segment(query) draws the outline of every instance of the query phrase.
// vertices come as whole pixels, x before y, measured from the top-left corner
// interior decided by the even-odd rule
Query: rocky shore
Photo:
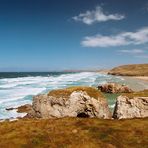
[[[50,118],[55,117],[59,118],[64,117],[90,117],[90,118],[94,117],[106,119],[109,119],[111,116],[107,102],[102,93],[97,90],[97,89],[90,87],[71,87],[69,88],[63,89],[50,91],[49,93],[42,95],[38,95],[33,98],[33,100],[32,107],[34,112],[30,115],[40,118]]]
[[[13,122],[10,122],[7,120],[0,122],[0,147],[61,147],[75,147],[77,144],[77,147],[103,147],[107,148],[128,147],[133,147],[137,148],[141,147],[146,148],[148,144],[147,138],[148,136],[148,129],[147,125],[148,119],[148,90],[138,91],[126,85],[115,83],[107,83],[96,88],[83,86],[77,87],[72,87],[63,89],[53,90],[45,94],[41,94],[33,97],[32,105],[28,104],[21,106],[17,108],[7,108],[7,111],[16,110],[20,113],[26,113],[27,115],[23,118],[19,118],[19,120],[10,120]],[[112,95],[113,93],[116,97],[115,106],[111,113],[106,96]],[[130,86],[134,86],[133,82]],[[116,76],[120,73],[115,73]]]
[[[114,83],[109,83],[104,85],[98,86],[98,88],[90,87],[72,87],[63,89],[53,90],[45,94],[34,96],[32,105],[27,104],[23,106],[18,107],[17,111],[21,113],[26,111],[27,115],[25,117],[16,121],[8,122],[10,121],[4,121],[0,123],[0,147],[75,147],[76,145],[79,147],[105,147],[109,148],[124,147],[141,147],[146,148],[148,144],[147,140],[148,134],[147,128],[148,116],[148,90],[138,91],[140,92],[135,92],[127,86]],[[111,94],[120,94],[116,99],[116,104],[113,113],[110,112],[107,101],[105,97],[104,93]],[[12,110],[12,108],[6,110]]]
[[[148,123],[148,90],[137,92],[126,92],[120,94],[116,101],[116,105],[112,116],[107,103],[107,102],[102,92],[96,88],[88,87],[73,87],[69,88],[51,91],[46,94],[34,96],[32,106],[28,105],[22,106],[18,108],[18,112],[27,112],[27,116],[17,121],[4,121],[0,123],[0,147],[40,147],[44,148],[49,147],[90,147],[94,148],[99,147],[109,148],[128,147],[141,148],[139,147],[147,148],[148,143],[147,139],[148,135],[147,121]],[[106,88],[106,93],[111,94],[112,92],[116,93],[116,91],[110,91],[112,90],[118,90],[117,88],[115,89],[116,84],[113,84],[114,87],[106,87],[110,90],[109,92]],[[117,84],[118,88],[123,87],[122,85],[118,85]],[[126,90],[124,89],[119,89],[121,90]]]
[[[55,90],[51,91],[46,94],[45,94],[34,96],[32,106],[31,105],[27,105],[19,107],[18,108],[18,112],[22,113],[23,112],[27,112],[27,114],[24,118],[36,118],[49,119],[53,118],[74,117],[90,118],[111,119],[120,119],[139,118],[143,118],[148,117],[148,90],[141,91],[137,92],[135,92],[132,90],[127,86],[114,83],[110,83],[100,86],[98,86],[98,89],[91,87],[73,87],[62,89]],[[106,99],[103,94],[104,93],[116,93],[121,94],[116,98],[115,109],[114,107],[113,112],[112,114],[110,110]]]

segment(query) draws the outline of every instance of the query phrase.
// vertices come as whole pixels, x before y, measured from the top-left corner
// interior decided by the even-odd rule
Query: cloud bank
[[[102,7],[98,6],[97,6],[95,10],[89,11],[89,10],[84,13],[80,13],[78,16],[74,16],[73,18],[75,21],[79,21],[85,23],[85,24],[90,25],[96,22],[103,22],[111,20],[121,20],[125,18],[125,16],[120,14],[108,14],[104,12]]]
[[[81,46],[88,47],[111,47],[127,45],[138,45],[148,43],[148,27],[147,27],[139,29],[135,32],[124,32],[114,35],[105,36],[100,34],[93,36],[88,36],[83,39],[81,43],[83,45]]]

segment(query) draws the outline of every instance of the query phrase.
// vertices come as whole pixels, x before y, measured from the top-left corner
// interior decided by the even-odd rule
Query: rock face
[[[108,83],[100,86],[98,86],[98,89],[102,91],[102,92],[111,93],[127,93],[134,92],[127,86],[116,83]]]
[[[38,95],[33,98],[33,104],[32,106],[34,111],[33,113],[35,117],[40,118],[50,118],[55,117],[59,118],[64,117],[94,117],[106,119],[109,119],[111,116],[108,105],[105,99],[98,96],[98,98],[96,99],[89,95],[88,94],[86,91],[82,90],[73,89],[73,91],[67,89],[65,92],[65,90],[61,90],[53,93],[52,92],[47,94],[42,95]],[[94,90],[96,91],[98,91],[93,88]]]
[[[122,95],[118,97],[116,102],[115,109],[113,114],[113,118],[118,119],[135,118],[141,118],[148,117],[148,96],[146,97],[135,97],[131,98],[127,96],[122,96]]]

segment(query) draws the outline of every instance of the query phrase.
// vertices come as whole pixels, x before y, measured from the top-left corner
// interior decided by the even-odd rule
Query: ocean
[[[32,102],[32,97],[35,95],[48,92],[50,90],[68,87],[73,86],[92,86],[96,87],[101,84],[105,84],[107,82],[112,82],[125,83],[125,80],[121,77],[116,76],[112,76],[95,72],[79,72],[75,73],[53,72],[24,72],[22,73],[0,73],[0,119],[9,119],[19,117],[21,117],[25,115],[24,113],[17,113],[16,110],[8,111],[7,112],[6,108],[17,107],[21,105],[27,104],[31,104]],[[114,106],[114,101],[109,101],[110,108]]]

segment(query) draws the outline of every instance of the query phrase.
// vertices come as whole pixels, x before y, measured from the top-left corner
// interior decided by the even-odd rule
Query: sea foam
[[[112,80],[119,81],[120,79],[121,78],[117,78],[117,80],[111,76],[105,75],[106,74],[101,74],[94,72],[81,72],[79,73],[68,73],[56,75],[49,75],[51,74],[44,76],[30,76],[26,77],[10,78],[6,78],[0,79],[0,119],[15,118],[19,116],[23,116],[25,114],[20,114],[15,111],[6,111],[6,108],[15,107],[26,104],[31,104],[33,95],[36,95],[41,93],[45,93],[50,90],[55,89],[68,87],[73,86],[85,85],[86,86],[97,86],[98,84],[102,84]]]

